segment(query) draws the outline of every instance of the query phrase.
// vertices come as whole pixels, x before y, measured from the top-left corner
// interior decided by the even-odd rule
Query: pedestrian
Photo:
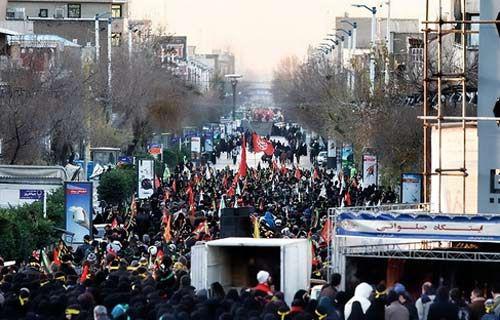
[[[418,314],[418,319],[421,320],[427,320],[430,306],[434,300],[435,299],[435,295],[433,287],[431,282],[426,282],[422,285],[421,290],[421,295],[417,300],[415,304]]]
[[[494,310],[494,300],[492,299],[488,299],[489,300],[486,300],[484,306],[485,304],[484,315],[479,319],[482,320],[498,320],[498,317],[495,315]]]
[[[361,317],[358,310],[353,312],[354,308],[353,304],[356,304],[356,310],[358,304],[361,308],[361,313],[364,318],[366,318],[366,314],[371,304],[369,298],[373,290],[371,286],[364,282],[358,285],[355,289],[354,295],[346,304],[344,309],[344,313],[345,319],[350,319],[351,313],[352,311],[356,318],[357,317]]]
[[[443,287],[438,288],[435,300],[431,305],[429,309],[428,320],[458,320],[458,310],[457,306],[450,302],[449,292],[448,288],[443,286]]]
[[[462,293],[459,288],[453,288],[450,292],[450,299],[453,304],[457,306],[458,310],[458,319],[461,320],[470,320],[470,310],[468,306],[465,302],[463,298]]]
[[[267,271],[262,270],[257,273],[257,277],[258,285],[252,289],[257,293],[266,296],[272,296],[273,292],[270,286],[272,279],[270,275]]]
[[[399,299],[401,294],[396,293],[394,290],[390,290],[387,296],[387,306],[385,309],[385,320],[410,320],[410,314],[407,308],[401,304]]]
[[[480,320],[485,313],[485,303],[486,299],[483,297],[483,293],[481,289],[477,288],[476,288],[472,290],[470,298],[471,300],[469,305],[470,313],[471,317],[469,318],[472,320]]]

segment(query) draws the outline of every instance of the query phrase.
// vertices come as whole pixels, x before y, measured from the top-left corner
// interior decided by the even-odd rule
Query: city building
[[[235,74],[235,58],[233,54],[219,51],[215,51],[214,53],[208,54],[198,54],[194,57],[198,60],[205,65],[214,70],[214,76],[219,77],[223,77],[227,74]]]
[[[112,46],[120,46],[128,32],[128,4],[126,0],[84,0],[80,1],[68,0],[64,2],[51,0],[8,0],[6,7],[6,20],[10,22],[26,23],[27,22],[32,23],[32,33],[37,34],[47,34],[56,35],[69,40],[82,46],[90,46],[94,47],[99,40],[100,56],[100,60],[103,62],[106,58],[108,42],[108,19],[112,17],[111,26],[111,40]],[[96,19],[99,19],[99,39],[98,41],[96,36]]]

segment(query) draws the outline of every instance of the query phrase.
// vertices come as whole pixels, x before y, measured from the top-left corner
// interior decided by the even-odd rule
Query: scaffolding
[[[499,24],[499,20],[473,20],[467,18],[467,0],[459,0],[455,3],[460,3],[461,19],[444,20],[442,12],[442,0],[437,0],[439,5],[438,16],[436,20],[430,20],[429,13],[430,0],[426,0],[424,28],[424,45],[423,70],[424,76],[423,91],[424,95],[423,116],[419,117],[423,122],[423,152],[424,202],[430,203],[430,176],[437,176],[438,182],[438,195],[437,212],[442,213],[441,199],[442,191],[442,176],[451,175],[462,176],[462,213],[466,214],[466,184],[468,176],[467,159],[467,146],[466,139],[467,127],[471,122],[484,121],[500,121],[500,118],[467,116],[467,86],[469,82],[467,67],[468,56],[467,35],[480,33],[471,29],[472,24]],[[458,168],[443,168],[442,159],[442,134],[443,124],[452,121],[457,124],[461,124],[462,138],[462,166]],[[461,38],[461,70],[454,72],[443,72],[443,37],[451,34]],[[444,114],[442,97],[443,85],[447,83],[453,83],[460,87],[462,96],[461,107],[461,116],[451,116]],[[431,130],[433,126],[437,128],[438,142],[437,168],[432,173],[431,158]],[[437,115],[430,115],[431,93],[431,85],[436,88],[437,103],[436,108]],[[437,57],[431,57],[430,45],[433,40],[437,42]],[[432,58],[436,60],[436,70],[432,73],[430,67]],[[450,29],[452,25],[460,26],[460,28]]]

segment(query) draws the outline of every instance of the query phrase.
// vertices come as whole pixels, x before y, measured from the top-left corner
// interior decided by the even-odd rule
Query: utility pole
[[[235,122],[236,118],[236,98],[237,94],[236,87],[237,89],[238,80],[242,78],[242,76],[237,74],[228,74],[230,75],[225,75],[225,78],[230,80],[232,86],[233,92],[232,121]]]
[[[99,14],[96,14],[95,19],[95,53],[96,55],[95,60],[97,64],[99,62],[100,54],[100,35]]]
[[[390,27],[390,23],[391,11],[390,13],[391,7],[391,0],[386,1],[387,6],[387,10],[386,31],[386,43],[387,53],[388,55],[386,59],[385,68],[385,84],[388,85],[389,83],[389,76],[390,78],[389,71],[389,65],[390,55],[392,54],[392,50],[390,42],[390,33],[391,35]]]
[[[112,114],[112,60],[112,18],[111,15],[108,19],[108,28],[107,32],[108,36],[108,63],[107,67],[108,71],[108,109],[107,107],[108,120],[111,120]]]
[[[375,39],[376,19],[376,15],[377,11],[376,7],[371,7],[371,8],[366,5],[360,4],[353,4],[352,6],[359,8],[364,8],[368,10],[372,13],[371,28],[371,43],[370,64],[369,71],[371,86],[371,93],[375,92],[374,91],[375,85],[375,52],[376,46]]]

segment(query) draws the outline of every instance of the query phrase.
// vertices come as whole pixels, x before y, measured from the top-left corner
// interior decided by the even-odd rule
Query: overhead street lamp
[[[339,22],[348,24],[353,28],[352,31],[352,49],[354,50],[356,49],[357,27],[357,22],[351,22],[348,20],[342,20]]]
[[[371,8],[366,5],[362,4],[354,4],[351,6],[359,8],[364,8],[371,12],[372,13],[371,30],[371,44],[370,65],[370,76],[371,88],[372,92],[374,91],[375,77],[375,59],[374,55],[375,49],[375,37],[376,19],[376,15],[377,11],[376,7],[371,7]]]
[[[232,86],[233,92],[233,100],[232,119],[234,123],[236,119],[236,90],[238,82],[238,80],[242,78],[242,76],[237,74],[227,74],[229,75],[225,75],[225,78],[229,80]]]
[[[100,18],[105,16],[109,16],[107,20],[107,64],[107,84],[108,88],[107,107],[107,111],[106,111],[108,119],[111,119],[112,113],[111,95],[112,93],[112,66],[111,68],[112,60],[112,12],[104,12],[95,15],[95,43],[96,63],[99,64],[100,60]]]

